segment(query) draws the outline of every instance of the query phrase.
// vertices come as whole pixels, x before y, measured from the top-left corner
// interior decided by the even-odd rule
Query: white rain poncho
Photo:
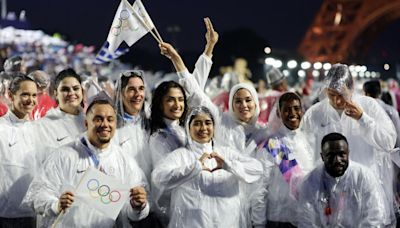
[[[257,124],[257,119],[260,111],[258,101],[258,95],[254,88],[250,84],[243,83],[236,85],[232,88],[229,97],[229,113],[223,113],[219,111],[217,106],[212,103],[210,99],[198,85],[191,74],[188,71],[178,72],[178,74],[181,78],[180,82],[188,93],[188,96],[194,106],[199,105],[203,105],[210,109],[214,114],[216,118],[215,119],[219,124],[220,129],[215,137],[222,145],[226,146],[233,147],[241,153],[252,154],[257,145],[265,139],[266,133],[264,128]],[[249,91],[253,98],[256,106],[255,113],[249,123],[243,123],[235,117],[232,106],[234,93],[241,89],[245,89]]]
[[[34,207],[35,211],[43,216],[41,227],[47,227],[51,226],[56,218],[58,200],[62,193],[67,190],[73,190],[77,186],[83,175],[85,170],[89,167],[96,167],[93,161],[86,151],[88,148],[85,144],[89,145],[88,140],[84,136],[71,143],[59,148],[49,155],[42,168],[40,174],[36,176],[31,185],[24,201]],[[147,182],[143,173],[134,160],[121,151],[119,147],[111,143],[108,147],[101,152],[97,151],[91,151],[96,154],[99,161],[99,165],[106,174],[120,180],[124,184],[128,184],[133,187],[140,186],[147,186]],[[71,208],[67,209],[59,224],[62,227],[114,227],[115,221],[109,218],[75,198]],[[119,218],[123,221],[128,217],[132,220],[139,220],[146,217],[149,211],[148,203],[140,213],[133,210],[128,200],[119,214]]]
[[[217,141],[214,146],[212,141],[208,143],[202,144],[194,142],[190,138],[185,148],[180,148],[172,152],[158,164],[156,166],[152,174],[152,182],[163,191],[171,190],[171,216],[169,227],[244,227],[242,218],[248,213],[242,210],[239,182],[253,183],[261,177],[262,171],[262,165],[255,159],[242,155],[230,148],[218,146]],[[199,159],[205,152],[210,153],[214,151],[223,157],[225,162],[224,168],[213,172],[203,171]],[[196,112],[196,107],[193,113],[188,115],[187,120],[189,120],[191,115]],[[216,132],[219,127],[214,125]],[[186,123],[188,131],[188,127],[189,121]]]
[[[297,203],[298,187],[305,175],[309,173],[314,168],[312,147],[309,144],[305,134],[298,129],[294,130],[288,130],[285,126],[281,126],[281,128],[266,141],[264,146],[257,152],[259,156],[275,164],[269,176],[264,176],[267,180],[264,182],[268,183],[263,187],[268,188],[268,193],[265,202],[267,208],[266,212],[268,220],[278,222],[290,222],[294,224],[296,223],[294,214]]]
[[[172,121],[168,119],[164,118],[164,121],[167,126],[165,129],[161,129],[157,132],[153,133],[150,137],[149,143],[153,165],[155,166],[157,162],[158,162],[169,153],[178,148],[186,144],[186,134],[184,129],[179,125],[179,121]],[[199,89],[204,90],[205,85],[210,71],[211,70],[212,62],[211,58],[204,54],[202,54],[197,61],[192,75],[190,75],[195,82]],[[189,98],[192,87],[185,87],[189,84],[180,82],[187,94],[188,100],[188,104],[186,105],[192,106],[193,102]],[[188,70],[186,74],[190,74]]]
[[[277,113],[279,103],[277,99],[270,116],[270,121],[267,127],[269,135],[266,139],[258,148],[256,157],[265,164],[272,163],[274,164],[270,172],[265,172],[263,178],[264,183],[262,187],[267,193],[263,199],[257,203],[258,210],[264,210],[269,221],[280,222],[287,222],[296,223],[295,210],[297,203],[297,188],[303,177],[314,168],[313,149],[309,143],[307,135],[299,129],[291,130],[286,127]]]
[[[6,124],[1,124],[0,129],[0,211],[0,217],[5,218],[34,217],[34,213],[31,208],[20,205],[36,172],[36,163],[35,156],[32,150],[30,138],[26,135],[24,126],[17,127]]]
[[[148,132],[149,122],[145,109],[145,101],[143,101],[143,107],[136,116],[132,116],[126,113],[124,109],[121,84],[121,77],[128,77],[128,78],[135,77],[140,78],[147,89],[146,82],[142,76],[144,72],[135,70],[136,71],[128,71],[128,76],[126,76],[123,72],[120,77],[116,83],[116,90],[115,107],[118,113],[118,128],[115,135],[113,139],[113,143],[115,143],[121,147],[123,151],[132,156],[137,162],[140,167],[144,172],[148,180],[150,177],[152,166],[149,145],[149,130]]]
[[[49,156],[49,152],[53,151],[53,149],[67,144],[74,141],[76,137],[86,130],[84,119],[85,121],[85,117],[82,109],[78,115],[74,115],[67,113],[63,111],[59,108],[53,108],[48,111],[45,117],[39,120],[35,121],[32,126],[31,133],[33,138],[35,138],[35,142],[37,157],[39,162],[43,162]]]
[[[12,125],[17,127],[25,125],[28,123],[32,122],[24,119],[20,119],[9,109],[5,115],[1,117],[0,118],[0,125],[5,124]]]
[[[298,228],[323,227],[357,227],[361,228],[368,227],[384,227],[385,214],[386,212],[383,198],[384,194],[380,185],[369,169],[355,162],[350,161],[347,169],[343,176],[336,178],[331,177],[325,170],[324,165],[319,166],[306,176],[300,190],[299,199]]]
[[[166,128],[160,129],[149,137],[149,145],[151,161],[151,166],[154,167],[170,153],[176,149],[185,145],[187,140],[186,133],[182,126],[179,125],[179,120],[174,120],[174,121],[164,118],[164,123],[166,124]],[[202,54],[197,61],[193,73],[193,80],[195,80],[197,84],[203,91],[212,65],[212,59],[204,54]],[[162,217],[163,222],[167,221],[169,214],[170,196],[169,192],[162,194],[156,186],[152,186],[151,190],[152,198],[157,199],[156,206],[156,213]],[[187,93],[190,89],[184,84],[180,83]],[[188,98],[188,107],[192,106],[192,102]]]
[[[347,139],[349,143],[350,159],[370,168],[384,187],[387,198],[387,206],[392,208],[388,223],[392,223],[395,219],[393,205],[393,170],[390,153],[394,147],[396,140],[396,132],[392,122],[380,105],[372,98],[352,93],[352,86],[351,75],[346,73],[340,72],[347,68],[340,64],[333,70],[332,76],[327,79],[325,83],[327,88],[333,89],[340,93],[346,100],[350,100],[362,108],[363,112],[361,118],[356,120],[348,116],[343,112],[340,114],[330,103],[328,97],[313,106],[304,114],[302,125],[303,130],[313,136],[310,140],[313,144],[315,154],[314,155],[315,162],[320,161],[321,143],[322,138],[329,133],[336,132],[343,134]]]
[[[178,72],[181,79],[180,83],[190,92],[190,98],[195,106],[205,106],[213,113],[215,124],[219,128],[215,133],[215,140],[219,145],[232,148],[241,154],[256,158],[262,161],[264,176],[263,181],[251,184],[247,184],[241,181],[241,191],[242,207],[244,212],[249,213],[245,217],[248,226],[250,222],[255,226],[265,226],[266,222],[265,199],[267,192],[267,187],[269,184],[269,176],[274,164],[271,162],[258,156],[256,152],[257,145],[266,137],[266,130],[257,124],[257,119],[259,112],[259,108],[257,94],[254,88],[250,85],[242,83],[233,87],[230,94],[230,109],[229,113],[223,113],[214,105],[210,99],[199,87],[188,71]],[[256,106],[255,114],[249,123],[242,123],[236,119],[232,109],[233,95],[241,88],[247,89],[251,94],[254,99]]]

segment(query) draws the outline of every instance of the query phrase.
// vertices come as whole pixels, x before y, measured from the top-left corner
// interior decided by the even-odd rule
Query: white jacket
[[[383,190],[370,170],[363,166],[355,162],[350,161],[348,168],[342,177],[336,178],[331,177],[325,170],[324,165],[319,166],[306,177],[300,189],[299,201],[298,228],[343,227],[357,227],[361,228],[368,227],[384,227],[384,220],[386,213],[383,196]],[[325,213],[326,208],[331,208],[331,215],[327,217]],[[329,207],[327,202],[329,197]]]
[[[262,165],[256,160],[233,151],[229,148],[221,147],[212,148],[211,143],[203,144],[192,142],[190,148],[181,148],[176,150],[171,153],[156,166],[152,174],[152,182],[159,188],[165,190],[172,190],[171,197],[171,219],[168,227],[243,227],[241,218],[247,213],[242,210],[243,206],[240,199],[239,182],[244,181],[248,183],[252,183],[258,180],[262,173]],[[225,168],[212,172],[202,171],[201,165],[199,159],[204,152],[212,153],[210,152],[215,151],[223,157],[225,162]]]
[[[263,146],[257,152],[257,156],[265,163],[269,161],[273,163],[274,165],[271,172],[264,174],[264,188],[268,192],[263,200],[265,213],[266,213],[268,220],[278,222],[290,222],[294,224],[296,223],[295,208],[297,204],[297,193],[298,187],[305,175],[315,168],[314,159],[314,154],[313,149],[308,142],[307,136],[299,129],[293,130],[289,130],[283,123],[276,133],[273,134],[265,141]],[[288,149],[288,155],[286,155],[288,160],[297,162],[298,167],[294,166],[291,170],[285,171],[287,175],[285,179],[279,166],[282,161],[280,160],[282,155],[277,155],[274,158],[271,153],[275,153],[279,150],[283,153],[281,144]],[[279,118],[274,121],[281,121]]]
[[[302,127],[305,131],[315,137],[310,141],[314,141],[314,158],[316,162],[320,161],[321,143],[323,137],[329,133],[336,132],[343,134],[348,139],[351,160],[370,168],[384,188],[387,199],[387,205],[391,208],[390,219],[392,223],[395,217],[392,205],[394,201],[393,188],[393,168],[390,156],[391,151],[395,145],[397,135],[393,123],[386,113],[374,99],[369,97],[353,94],[352,101],[359,105],[363,110],[362,116],[358,121],[344,114],[340,115],[329,103],[329,99],[325,99],[311,107],[305,114],[303,118]]]
[[[258,144],[264,140],[267,134],[265,128],[260,126],[256,123],[259,113],[259,107],[257,95],[254,88],[247,84],[242,83],[234,86],[230,94],[230,109],[228,113],[224,113],[219,110],[217,106],[213,104],[209,97],[200,89],[194,78],[188,71],[177,73],[181,78],[180,83],[190,92],[189,95],[193,106],[204,106],[211,110],[214,117],[215,125],[218,129],[215,133],[215,142],[222,146],[229,147],[242,154],[256,158],[260,160],[256,153]],[[242,199],[246,199],[242,203],[247,215],[245,216],[247,220],[246,223],[251,223],[256,226],[265,226],[266,222],[265,199],[267,192],[265,187],[268,183],[271,170],[274,166],[270,161],[263,159],[264,176],[263,181],[252,184],[241,183],[241,189]],[[233,96],[238,89],[246,88],[252,95],[255,101],[256,105],[255,115],[252,119],[249,124],[244,124],[237,120],[233,113],[232,106]]]
[[[59,148],[49,155],[42,168],[40,174],[36,176],[29,189],[25,201],[35,208],[36,212],[43,215],[42,226],[46,227],[50,226],[58,215],[57,208],[58,200],[61,194],[67,190],[73,190],[77,186],[83,175],[85,170],[90,166],[95,167],[91,158],[85,150],[85,145],[81,142],[82,138],[78,138],[76,141]],[[121,151],[119,147],[111,143],[107,148],[100,152],[99,149],[93,151],[100,162],[100,166],[107,175],[117,178],[124,184],[128,184],[133,187],[140,185],[147,186],[147,182],[143,173],[134,160]],[[89,207],[75,199],[75,201],[62,218],[59,225],[63,227],[113,227],[116,222],[94,209]],[[119,217],[123,221],[128,217],[132,220],[139,220],[146,217],[149,211],[149,204],[139,213],[133,210],[128,200],[120,212]],[[93,148],[88,142],[89,147]]]
[[[8,218],[29,217],[34,217],[34,213],[32,209],[27,207],[24,207],[20,205],[36,172],[36,164],[35,155],[32,150],[30,139],[24,132],[26,132],[24,126],[20,126],[18,127],[6,124],[2,124],[0,128],[0,207],[0,217]]]
[[[74,141],[79,134],[83,133],[86,129],[84,121],[86,119],[82,110],[80,114],[76,115],[69,114],[60,110],[60,108],[52,108],[47,112],[45,117],[40,119],[33,124],[31,132],[33,137],[36,139],[36,148],[37,152],[38,160],[42,162],[46,159],[50,152],[54,149],[67,144]]]

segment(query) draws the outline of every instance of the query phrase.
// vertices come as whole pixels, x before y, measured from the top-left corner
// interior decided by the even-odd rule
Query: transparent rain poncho
[[[152,176],[152,182],[162,191],[171,191],[171,216],[169,227],[245,227],[243,217],[247,213],[242,208],[240,196],[240,189],[239,182],[253,183],[259,179],[262,173],[262,165],[255,159],[242,155],[230,148],[219,146],[217,141],[211,141],[207,143],[201,144],[194,141],[189,137],[186,147],[177,149],[171,153],[158,164],[153,171]],[[210,153],[215,152],[222,156],[225,162],[224,168],[211,172],[203,170],[199,160],[203,153]],[[187,117],[186,126],[186,130],[188,134],[189,124],[190,117],[204,111],[202,108],[194,108]],[[212,159],[204,162],[212,167]],[[214,128],[217,132],[219,127],[214,125]]]
[[[149,137],[149,148],[152,168],[154,167],[170,153],[176,149],[185,145],[187,140],[187,137],[184,129],[179,124],[179,120],[174,121],[164,118],[164,122],[167,127],[163,129],[160,129]],[[169,218],[170,192],[162,192],[158,190],[156,186],[152,186],[151,191],[152,198],[157,199],[155,208],[156,212],[164,224],[168,222]],[[206,54],[202,54],[197,61],[193,73],[193,79],[203,90],[205,86],[212,64],[211,60]],[[187,94],[192,89],[181,83]],[[192,102],[188,95],[188,105],[189,107],[193,106],[193,101]]]
[[[118,128],[114,137],[113,142],[120,146],[122,150],[133,157],[137,162],[146,175],[149,180],[152,168],[152,165],[149,148],[149,121],[145,109],[145,101],[143,102],[143,106],[138,115],[133,117],[125,113],[122,94],[121,77],[137,77],[141,79],[146,89],[147,85],[143,77],[143,71],[133,70],[122,73],[116,83],[115,109],[117,109],[118,117]]]
[[[41,227],[48,227],[52,225],[58,215],[57,210],[59,197],[66,190],[73,191],[78,184],[84,174],[84,171],[90,166],[95,168],[95,165],[86,151],[88,147],[81,142],[88,139],[82,136],[72,143],[59,148],[49,155],[39,173],[34,179],[24,199],[24,204],[31,206],[39,214],[43,216]],[[110,143],[108,147],[96,155],[101,165],[100,166],[107,175],[118,179],[124,184],[128,184],[133,187],[139,186],[143,186],[148,189],[148,185],[145,176],[134,160],[128,156],[116,145]],[[75,197],[72,207],[66,210],[59,223],[59,227],[113,227],[116,222],[100,212],[88,206]],[[132,220],[139,220],[145,218],[149,211],[149,204],[141,211],[134,211],[131,206],[128,200],[119,214],[119,220],[126,222],[128,217]]]
[[[385,202],[383,190],[373,174],[365,167],[355,162],[350,161],[347,169],[343,176],[336,178],[331,177],[325,170],[324,165],[319,166],[306,177],[300,189],[299,200],[299,206],[297,216],[299,228],[320,227],[384,227],[384,224],[387,211],[385,207]]]
[[[275,104],[272,112],[270,116],[270,121],[268,127],[269,135],[260,147],[257,153],[261,160],[266,160],[275,164],[269,176],[263,176],[270,182],[263,187],[268,189],[268,193],[263,202],[266,208],[266,212],[268,220],[276,222],[289,222],[296,224],[295,209],[297,205],[298,187],[304,176],[308,173],[315,167],[314,160],[314,154],[313,149],[309,143],[307,135],[301,129],[289,130],[283,123],[279,113],[279,99]]]
[[[240,191],[242,202],[242,211],[247,213],[244,217],[246,225],[262,226],[266,224],[266,215],[264,203],[267,192],[267,187],[269,184],[269,178],[271,170],[274,166],[273,163],[260,157],[256,153],[257,143],[262,141],[265,137],[266,133],[264,129],[259,127],[256,122],[259,111],[258,102],[255,100],[256,106],[255,115],[250,122],[242,125],[236,118],[232,110],[228,113],[223,113],[212,103],[210,99],[198,86],[196,82],[188,72],[180,72],[181,82],[188,90],[193,103],[199,106],[204,106],[208,108],[214,116],[215,126],[218,126],[218,130],[214,134],[214,141],[224,146],[232,148],[241,154],[256,158],[262,161],[264,176],[263,180],[256,183],[248,184],[240,181]],[[247,84],[239,84],[232,88],[230,96],[231,104],[233,100],[233,96],[237,90],[244,88],[248,90],[257,101],[257,94],[254,88]],[[246,138],[246,132],[248,133]]]
[[[395,219],[393,205],[393,169],[390,154],[396,142],[396,132],[392,122],[385,112],[373,98],[363,96],[353,93],[353,82],[347,66],[342,64],[334,64],[327,75],[326,84],[328,89],[333,89],[341,94],[346,100],[360,107],[363,111],[361,118],[357,120],[334,108],[330,103],[329,98],[326,98],[308,109],[303,118],[302,124],[302,128],[306,133],[310,135],[310,142],[314,148],[314,158],[315,162],[320,162],[320,148],[322,137],[332,132],[337,132],[342,134],[348,139],[350,152],[350,159],[370,168],[384,187],[387,198],[387,206],[392,209],[388,223],[391,223]]]

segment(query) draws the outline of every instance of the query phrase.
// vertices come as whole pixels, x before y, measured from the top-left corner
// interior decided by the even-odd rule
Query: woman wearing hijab
[[[261,164],[257,160],[234,151],[234,149],[219,146],[218,142],[213,140],[215,127],[214,117],[206,107],[195,107],[187,117],[185,126],[188,137],[187,145],[172,152],[157,165],[153,171],[152,176],[153,183],[163,191],[172,190],[171,197],[171,219],[168,227],[243,227],[242,212],[241,207],[239,182],[251,183],[256,181],[260,178],[263,169]]]

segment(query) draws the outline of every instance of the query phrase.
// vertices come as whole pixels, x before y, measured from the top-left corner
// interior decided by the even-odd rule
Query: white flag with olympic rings
[[[89,206],[101,212],[105,215],[115,220],[117,218],[120,211],[125,203],[129,201],[129,197],[130,193],[129,190],[132,186],[127,185],[116,179],[114,177],[108,176],[96,169],[89,167],[85,172],[79,184],[76,189],[76,199],[81,200]]]

